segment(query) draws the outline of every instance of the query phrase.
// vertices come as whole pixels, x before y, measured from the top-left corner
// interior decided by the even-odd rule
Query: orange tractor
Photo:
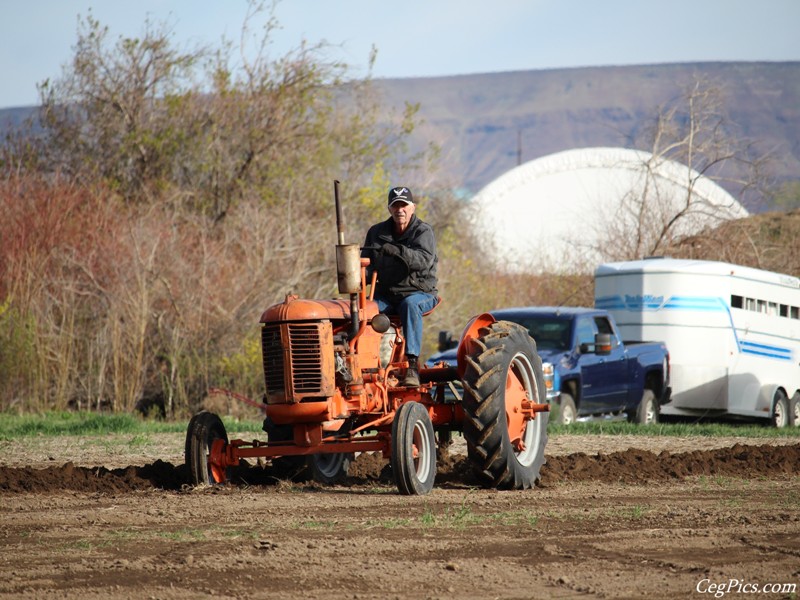
[[[338,236],[336,251],[339,292],[350,299],[310,300],[288,295],[283,302],[266,309],[260,320],[266,393],[264,399],[266,441],[229,440],[221,418],[206,410],[194,415],[187,428],[185,461],[195,484],[224,483],[242,459],[269,458],[273,465],[309,470],[316,480],[330,484],[345,475],[350,461],[357,453],[380,451],[390,461],[392,473],[401,494],[426,494],[432,489],[436,473],[437,445],[447,446],[453,431],[461,431],[467,443],[468,458],[478,479],[486,487],[518,489],[531,487],[538,478],[544,459],[548,413],[542,364],[533,341],[524,327],[483,314],[472,319],[464,330],[458,346],[456,368],[443,363],[420,370],[421,386],[412,389],[399,384],[406,368],[404,335],[397,318],[380,313],[368,290],[375,290],[375,277],[366,282],[367,259],[362,259],[359,245],[345,244],[338,182],[334,183]]]

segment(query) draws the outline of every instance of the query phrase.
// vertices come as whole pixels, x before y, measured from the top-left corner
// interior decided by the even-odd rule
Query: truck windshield
[[[537,347],[541,349],[560,351],[568,350],[570,346],[570,331],[571,321],[567,320],[550,317],[528,317],[530,318],[512,319],[527,329],[532,338],[536,341]]]

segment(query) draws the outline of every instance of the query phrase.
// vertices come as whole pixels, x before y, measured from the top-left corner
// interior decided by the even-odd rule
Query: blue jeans
[[[391,304],[381,298],[375,297],[380,312],[399,315],[406,342],[406,355],[418,357],[421,350],[423,327],[423,313],[428,312],[436,306],[437,300],[436,296],[422,292],[415,292],[395,304]]]

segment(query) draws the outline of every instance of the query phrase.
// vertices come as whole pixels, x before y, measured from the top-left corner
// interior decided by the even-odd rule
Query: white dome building
[[[504,270],[515,272],[593,272],[598,263],[619,258],[620,252],[647,248],[676,214],[682,214],[671,230],[673,235],[687,235],[728,220],[747,216],[748,212],[729,193],[709,179],[679,163],[654,157],[651,153],[623,148],[586,148],[561,152],[530,161],[507,172],[481,190],[471,202],[475,227],[483,250]]]

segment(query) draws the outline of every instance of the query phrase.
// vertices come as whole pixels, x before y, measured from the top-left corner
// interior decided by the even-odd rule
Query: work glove
[[[381,248],[381,253],[387,256],[400,256],[400,248],[394,244],[388,243],[384,243]]]

